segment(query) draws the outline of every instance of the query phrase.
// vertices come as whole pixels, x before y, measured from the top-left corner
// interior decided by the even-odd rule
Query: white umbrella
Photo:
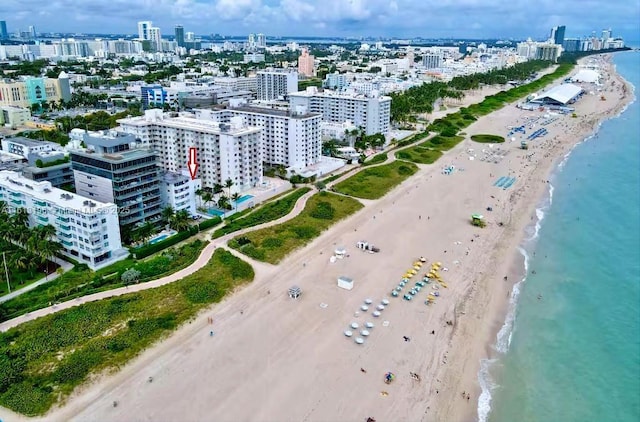
[[[361,335],[365,337],[368,336],[369,336],[370,332],[367,330],[362,330],[360,333]]]
[[[385,309],[385,306],[381,304],[377,306],[377,310],[381,311]]]
[[[368,305],[372,303],[372,299],[367,298],[364,302]]]
[[[360,337],[356,337],[358,338],[355,338],[355,342],[358,344],[362,344],[364,343],[364,339]]]
[[[374,327],[374,324],[371,322],[366,322],[365,326],[370,329]]]
[[[344,330],[344,335],[348,337],[351,337],[353,335],[352,331],[348,330],[346,330],[345,332]]]
[[[362,311],[367,311],[369,309],[367,305],[362,305],[361,308]]]
[[[378,317],[382,314],[378,311],[375,311],[371,314],[375,317]]]
[[[389,300],[385,299],[383,299],[381,303],[386,306],[389,305],[390,301],[389,303]]]
[[[359,324],[355,322],[352,322],[351,324],[351,328],[355,329],[359,328]]]

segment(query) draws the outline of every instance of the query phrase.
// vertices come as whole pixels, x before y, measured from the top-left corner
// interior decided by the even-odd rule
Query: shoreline
[[[636,99],[634,87],[618,73],[611,54],[597,55],[608,65],[610,78],[617,81],[623,86],[624,95],[613,108],[597,116],[590,116],[590,128],[575,136],[573,142],[569,142],[562,146],[546,169],[540,171],[544,175],[543,179],[548,181],[547,186],[539,187],[520,208],[527,210],[521,214],[530,216],[531,222],[524,224],[512,243],[512,259],[505,274],[515,283],[509,283],[509,293],[496,314],[489,336],[484,344],[485,354],[478,357],[475,374],[480,385],[483,381],[486,386],[479,385],[476,389],[478,400],[476,409],[463,412],[461,418],[452,420],[487,422],[490,412],[492,400],[492,379],[490,373],[491,367],[508,353],[520,292],[518,288],[526,282],[531,269],[529,262],[532,257],[528,254],[535,249],[538,236],[538,231],[553,200],[553,180],[577,147],[596,136],[601,126],[605,121],[619,117]],[[588,57],[579,60],[576,69],[590,58]],[[504,328],[507,338],[501,338],[500,333]],[[449,416],[441,418],[437,415],[436,420],[447,420]],[[501,273],[497,272],[491,275],[496,279]],[[480,397],[485,394],[484,400],[489,402],[481,402]],[[512,302],[513,294],[518,289],[516,296]],[[534,232],[529,238],[528,231]],[[501,345],[501,341],[507,343]],[[538,214],[541,210],[542,216]]]
[[[116,375],[103,377],[79,389],[62,408],[55,409],[44,417],[48,420],[107,420],[171,418],[181,415],[183,420],[196,420],[222,414],[229,420],[359,420],[371,416],[401,420],[475,420],[477,398],[481,392],[477,379],[482,357],[493,353],[496,335],[504,323],[509,301],[504,299],[522,272],[522,256],[517,252],[548,184],[535,182],[547,179],[565,153],[583,141],[554,143],[549,135],[542,143],[550,144],[553,158],[521,178],[528,164],[512,169],[509,161],[499,164],[465,161],[465,170],[450,176],[439,175],[439,167],[450,161],[466,159],[465,148],[483,148],[467,139],[446,154],[439,165],[421,166],[418,173],[363,210],[336,225],[301,250],[294,252],[280,264],[281,274],[262,278],[206,311],[215,313],[218,343],[200,337],[205,314],[139,356]],[[433,308],[395,298],[383,317],[392,321],[387,329],[378,324],[364,348],[345,342],[339,332],[366,295],[376,298],[390,290],[404,267],[424,252],[431,262],[441,260],[452,270],[442,274],[453,281]],[[338,243],[352,249],[354,240],[366,239],[382,246],[381,260],[356,252],[349,259],[332,266],[325,261]],[[497,200],[490,227],[477,231],[467,223],[472,207],[486,206],[487,197],[496,190]],[[386,387],[390,396],[381,400],[377,377],[365,383],[357,367],[365,367],[374,377],[392,368],[399,377],[396,383]],[[513,120],[511,104],[475,122],[467,131],[484,126],[504,131],[502,120]],[[305,292],[302,301],[293,303],[285,298],[267,297],[267,289],[285,289],[294,279],[298,279]],[[519,170],[517,185],[508,191],[489,187],[495,170],[516,174]],[[356,288],[347,294],[334,286],[334,276],[338,274],[355,274]],[[445,246],[475,233],[482,236],[473,243],[465,243],[469,258],[465,258],[463,247]],[[418,224],[416,205],[425,197],[424,210],[436,223],[436,227],[423,220]],[[421,373],[423,383],[418,386],[405,379],[408,368]],[[600,121],[587,113],[579,121],[591,122],[596,133]],[[460,401],[460,391],[473,391],[473,402]],[[492,260],[475,251],[493,247]],[[122,396],[122,405],[112,410],[110,402]],[[250,394],[257,404],[240,406]],[[408,344],[397,338],[408,333],[413,340]],[[330,314],[319,309],[317,303],[329,304]],[[156,380],[151,388],[144,383],[151,374]],[[214,398],[224,394],[229,403],[219,403]],[[452,331],[444,322],[452,317],[455,322]],[[166,409],[155,409],[157,403],[167,403]],[[483,179],[482,188],[469,185]],[[240,381],[251,376],[252,386]],[[494,223],[506,219],[504,229]],[[423,331],[437,329],[435,337]],[[519,110],[520,117],[532,113]],[[462,180],[473,176],[466,186]],[[509,283],[501,280],[508,273]]]

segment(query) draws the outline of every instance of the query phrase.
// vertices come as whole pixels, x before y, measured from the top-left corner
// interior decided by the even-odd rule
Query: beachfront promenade
[[[283,223],[296,217],[303,211],[309,198],[316,194],[317,190],[312,190],[299,198],[290,213],[278,219],[234,232],[213,240],[206,246],[195,261],[187,267],[172,274],[155,280],[113,289],[91,294],[43,308],[34,311],[4,322],[0,324],[0,332],[4,332],[23,323],[73,307],[87,303],[162,286],[179,280],[203,268],[209,261],[217,248],[223,248],[229,251],[234,255],[247,262],[254,268],[256,279],[265,279],[274,274],[278,267],[271,264],[255,260],[227,246],[229,240],[247,233]],[[387,164],[396,160],[395,153],[403,149],[411,147],[428,139],[422,138],[408,145],[396,149],[392,147],[387,152],[387,161],[381,163],[359,168],[353,171],[349,171],[327,184],[327,189],[365,169]],[[355,198],[367,206],[378,201],[376,200],[366,200]],[[208,234],[220,228],[216,227],[210,230]]]

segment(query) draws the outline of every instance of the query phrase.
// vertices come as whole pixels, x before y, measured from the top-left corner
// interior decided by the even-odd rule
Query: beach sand
[[[380,421],[474,421],[480,392],[477,378],[481,359],[494,356],[495,335],[503,323],[513,283],[522,277],[522,263],[517,251],[537,204],[548,188],[547,179],[560,158],[593,131],[599,121],[618,112],[630,95],[618,76],[612,73],[604,88],[607,101],[587,93],[575,106],[578,117],[563,116],[547,126],[548,135],[531,142],[529,151],[519,150],[519,140],[494,146],[507,152],[498,164],[479,160],[489,145],[465,140],[432,166],[420,166],[420,171],[379,201],[369,201],[362,211],[337,225],[278,265],[261,267],[254,282],[206,312],[114,375],[103,375],[74,394],[65,406],[50,413],[45,420],[112,421],[364,421],[368,416]],[[429,285],[410,302],[389,295],[404,273],[422,255],[432,262],[440,261],[449,271],[440,271],[448,286],[433,306],[424,305]],[[506,126],[519,126],[527,116],[541,117],[544,113],[519,110],[512,104],[476,122],[464,132],[506,135]],[[368,321],[376,324],[362,346],[342,334],[353,321],[362,325]],[[382,249],[378,254],[363,253],[355,248],[356,241],[367,240]],[[481,229],[470,225],[471,213],[484,213],[488,226]],[[500,176],[516,176],[516,182],[506,190],[493,186]],[[342,275],[355,279],[351,292],[337,287],[336,279]],[[345,246],[349,257],[330,264],[329,258],[338,246]],[[383,297],[391,302],[378,319],[370,313]],[[287,288],[298,284],[304,292],[298,300],[288,299]],[[442,166],[451,164],[457,168],[450,176],[441,174]],[[384,374],[390,370],[397,376],[391,384],[384,384]],[[374,299],[368,313],[359,310],[366,298]],[[410,372],[418,373],[422,381],[412,380]],[[470,400],[462,399],[462,391],[470,393]],[[469,161],[470,147],[477,158]]]

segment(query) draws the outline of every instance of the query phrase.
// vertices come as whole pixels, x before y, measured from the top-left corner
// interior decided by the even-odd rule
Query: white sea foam
[[[493,359],[485,359],[481,361],[480,370],[478,376],[478,380],[481,387],[482,391],[478,400],[478,418],[479,422],[486,422],[491,409],[492,391],[497,387],[491,380],[489,371],[491,366],[497,360]]]

